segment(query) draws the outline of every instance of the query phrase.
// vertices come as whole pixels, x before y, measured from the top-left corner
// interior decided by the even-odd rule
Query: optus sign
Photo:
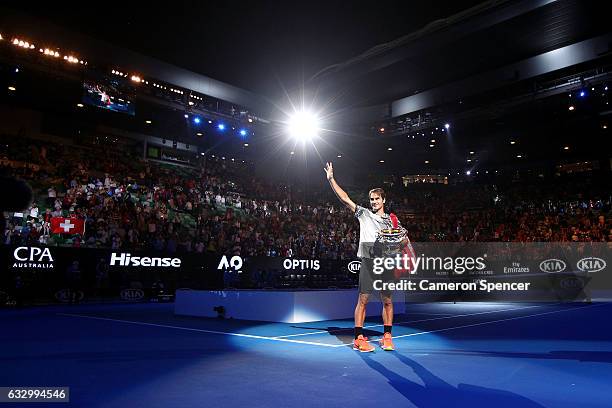
[[[288,258],[283,261],[283,266],[285,270],[294,270],[298,269],[303,270],[307,269],[318,270],[320,269],[320,260],[304,260]]]

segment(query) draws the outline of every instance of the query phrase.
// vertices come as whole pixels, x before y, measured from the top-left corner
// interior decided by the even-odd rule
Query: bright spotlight
[[[223,123],[219,123],[217,127],[218,127],[218,129],[222,131],[225,130],[225,125]]]
[[[245,136],[247,135],[247,131],[245,129],[241,129],[239,132],[241,136]]]
[[[311,140],[316,137],[319,129],[318,118],[314,114],[303,111],[295,113],[290,119],[289,124],[289,132],[293,138],[302,141]]]
[[[199,124],[201,123],[201,119],[199,117],[195,117],[193,120],[195,124]]]
[[[467,172],[466,170],[466,175],[470,176],[471,175],[471,171],[469,169]]]
[[[450,124],[447,123],[444,125],[445,129],[449,129],[450,128]]]

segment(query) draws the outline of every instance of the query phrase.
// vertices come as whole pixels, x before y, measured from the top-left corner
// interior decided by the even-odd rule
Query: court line
[[[533,305],[531,306],[519,307],[507,309],[502,309],[498,310],[464,314],[457,315],[453,315],[426,319],[414,320],[395,322],[392,324],[397,325],[408,323],[416,323],[460,317],[473,316],[477,315],[495,313],[507,311],[527,309],[529,308],[538,307],[551,306],[549,305]],[[331,333],[335,333],[343,331],[352,329],[352,327],[348,327],[340,329],[327,331],[326,330],[311,332],[279,336],[275,336],[274,338],[279,339],[302,336],[318,334]],[[366,328],[382,327],[385,324],[377,324],[375,325],[371,325],[363,326],[364,330]],[[555,303],[551,305],[557,305],[560,303]]]
[[[598,306],[606,305],[609,303],[603,303],[599,304],[592,304],[587,306],[583,306],[578,308],[566,309],[539,313],[530,315],[513,317],[512,318],[500,319],[492,321],[483,322],[470,324],[447,328],[433,330],[414,333],[396,336],[392,336],[394,340],[400,338],[416,336],[426,334],[441,332],[464,328],[496,323],[527,318],[544,315],[564,312],[568,311],[572,311]],[[333,345],[330,347],[336,347],[349,346],[353,343],[346,343],[339,345]],[[376,338],[368,341],[370,342],[377,341]]]
[[[100,320],[149,326],[182,330],[206,333],[211,334],[224,335],[265,340],[276,341],[300,344],[312,345],[328,347],[332,347],[337,345],[314,342],[286,339],[280,339],[272,337],[260,336],[241,333],[226,332],[209,330],[177,326],[159,324],[135,321],[124,320],[99,317],[75,314],[67,313],[57,313],[57,315],[64,316],[85,318],[89,319]]]
[[[403,314],[418,315],[423,315],[440,316],[451,316],[454,314],[450,313],[425,313],[415,312],[411,312],[409,313],[405,313]]]
[[[149,326],[199,332],[211,334],[224,335],[248,338],[283,342],[335,348],[349,346],[353,343],[332,344],[295,340],[283,338],[262,336],[239,333],[216,331],[210,330],[167,325],[135,321],[116,319],[76,314],[64,313],[56,313],[56,315],[71,317],[77,317],[90,319]],[[568,311],[576,310],[589,307],[605,305],[609,303],[603,303],[599,304],[593,304],[577,308],[565,309],[503,319],[466,325],[408,334],[404,335],[394,336],[395,339],[445,331],[495,323],[520,319]],[[505,310],[517,310],[535,307],[542,307],[538,305]],[[321,333],[331,333],[328,331],[322,331]],[[367,327],[382,326],[380,325],[373,325]],[[483,312],[475,314],[482,314],[488,312]],[[428,320],[438,320],[436,319],[425,319]],[[309,335],[315,333],[305,333]]]

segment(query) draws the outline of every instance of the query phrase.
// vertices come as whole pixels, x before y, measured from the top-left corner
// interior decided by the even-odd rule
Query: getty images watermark
[[[612,259],[612,243],[516,243],[494,242],[431,243],[413,243],[410,251],[395,246],[393,252],[387,251],[390,247],[378,247],[373,243],[368,248],[370,256],[362,259],[361,264],[367,261],[366,273],[370,274],[372,289],[383,291],[445,292],[490,294],[496,292],[494,299],[508,298],[513,300],[532,299],[575,300],[588,297],[588,291],[595,290],[612,292],[612,275],[604,273]]]
[[[483,291],[487,292],[498,291],[529,291],[530,282],[490,282],[483,278],[472,282],[432,282],[427,279],[420,279],[416,282],[407,279],[409,275],[417,275],[421,271],[444,272],[448,274],[461,275],[467,272],[477,272],[484,271],[487,267],[485,261],[486,255],[478,257],[454,257],[428,256],[422,255],[414,257],[404,254],[397,254],[392,257],[378,257],[373,259],[373,267],[372,272],[377,275],[382,275],[386,272],[394,272],[394,278],[400,278],[396,281],[386,281],[389,279],[374,279],[373,288],[380,291],[450,291],[454,290],[469,291]]]

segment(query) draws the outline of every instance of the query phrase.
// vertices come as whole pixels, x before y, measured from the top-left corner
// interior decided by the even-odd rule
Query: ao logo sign
[[[243,261],[241,257],[239,256],[235,256],[231,257],[229,261],[228,260],[227,256],[224,255],[221,260],[219,264],[217,269],[220,270],[225,270],[230,269],[230,267],[236,271],[241,272],[241,269],[243,265]]]
[[[353,273],[357,273],[360,271],[361,265],[361,261],[353,261],[348,264],[348,268],[349,272]]]
[[[561,272],[565,270],[567,265],[566,264],[563,260],[557,259],[547,259],[549,260],[542,261],[539,266],[541,271],[549,273],[557,273]]]
[[[594,257],[587,257],[589,258],[584,258],[577,262],[577,266],[580,271],[585,272],[598,272],[606,268],[606,262],[602,259]]]
[[[42,249],[37,247],[17,247],[14,252],[14,258],[19,261],[26,262],[24,261],[37,262],[54,262],[50,252],[49,248]]]

